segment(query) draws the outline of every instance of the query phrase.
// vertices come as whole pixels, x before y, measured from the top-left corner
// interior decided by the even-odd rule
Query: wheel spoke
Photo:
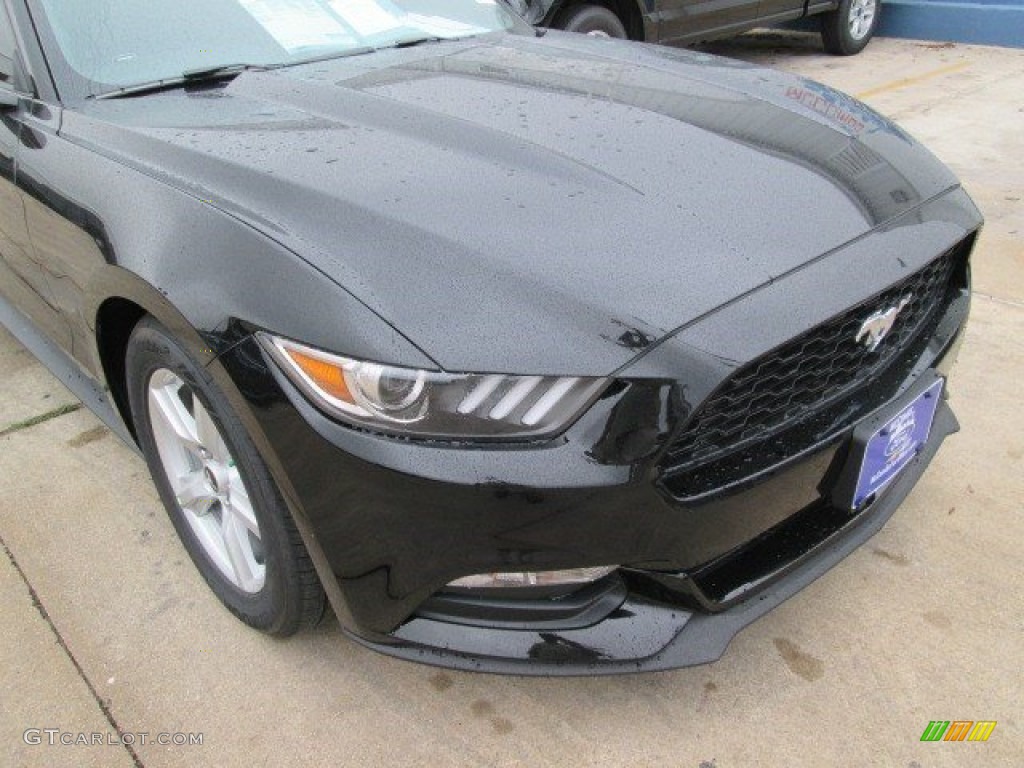
[[[226,464],[230,458],[224,441],[220,433],[207,410],[196,397],[193,408],[195,417],[196,433],[200,444],[214,459]]]
[[[876,0],[852,0],[849,9],[849,20],[848,24],[850,35],[854,40],[861,40],[870,32],[876,12]]]
[[[230,499],[229,504],[234,514],[238,516],[244,526],[258,538],[260,538],[260,529],[247,491],[236,469],[231,469],[229,476]]]
[[[257,580],[255,571],[258,567],[254,560],[248,530],[244,522],[229,506],[224,506],[221,524],[221,531],[226,553],[235,577],[236,583],[244,589],[250,589]]]
[[[198,449],[201,444],[197,432],[195,419],[188,411],[175,389],[170,386],[164,386],[150,389],[150,409],[152,418],[159,419],[166,428],[172,432],[182,444],[194,451]]]

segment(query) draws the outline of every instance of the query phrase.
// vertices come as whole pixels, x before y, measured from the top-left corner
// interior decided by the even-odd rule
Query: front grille
[[[842,402],[874,379],[912,344],[917,335],[951,299],[948,292],[957,262],[955,248],[896,285],[806,333],[738,371],[697,410],[680,436],[668,451],[663,465],[672,473],[694,468],[762,441],[825,409],[842,408]],[[907,296],[911,297],[900,313],[893,328],[873,352],[855,338],[863,321],[874,313],[899,304]]]

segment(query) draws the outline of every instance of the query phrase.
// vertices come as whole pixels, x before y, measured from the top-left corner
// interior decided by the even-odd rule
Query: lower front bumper
[[[939,405],[927,445],[886,491],[867,508],[851,517],[846,525],[784,566],[755,593],[719,613],[692,612],[668,603],[655,601],[630,593],[622,604],[603,620],[591,626],[571,629],[517,630],[466,626],[416,616],[388,635],[367,635],[346,631],[355,641],[380,652],[408,660],[471,671],[523,675],[593,675],[665,670],[717,661],[738,632],[824,574],[880,530],[915,485],[947,436],[960,429],[957,420],[945,401]]]

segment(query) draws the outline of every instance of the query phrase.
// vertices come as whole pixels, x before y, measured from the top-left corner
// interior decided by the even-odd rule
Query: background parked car
[[[737,34],[759,26],[769,26],[814,15],[820,19],[823,44],[828,53],[839,55],[854,55],[865,47],[877,29],[881,5],[879,0],[808,0],[731,0],[727,2],[698,0],[516,0],[522,13],[535,25],[594,35],[661,43],[691,44]]]

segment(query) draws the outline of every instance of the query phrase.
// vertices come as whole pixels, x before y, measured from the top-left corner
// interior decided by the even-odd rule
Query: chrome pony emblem
[[[901,299],[899,304],[873,314],[862,323],[855,338],[856,342],[865,344],[869,352],[875,350],[889,333],[894,325],[898,315],[912,299],[912,294],[908,294]]]

